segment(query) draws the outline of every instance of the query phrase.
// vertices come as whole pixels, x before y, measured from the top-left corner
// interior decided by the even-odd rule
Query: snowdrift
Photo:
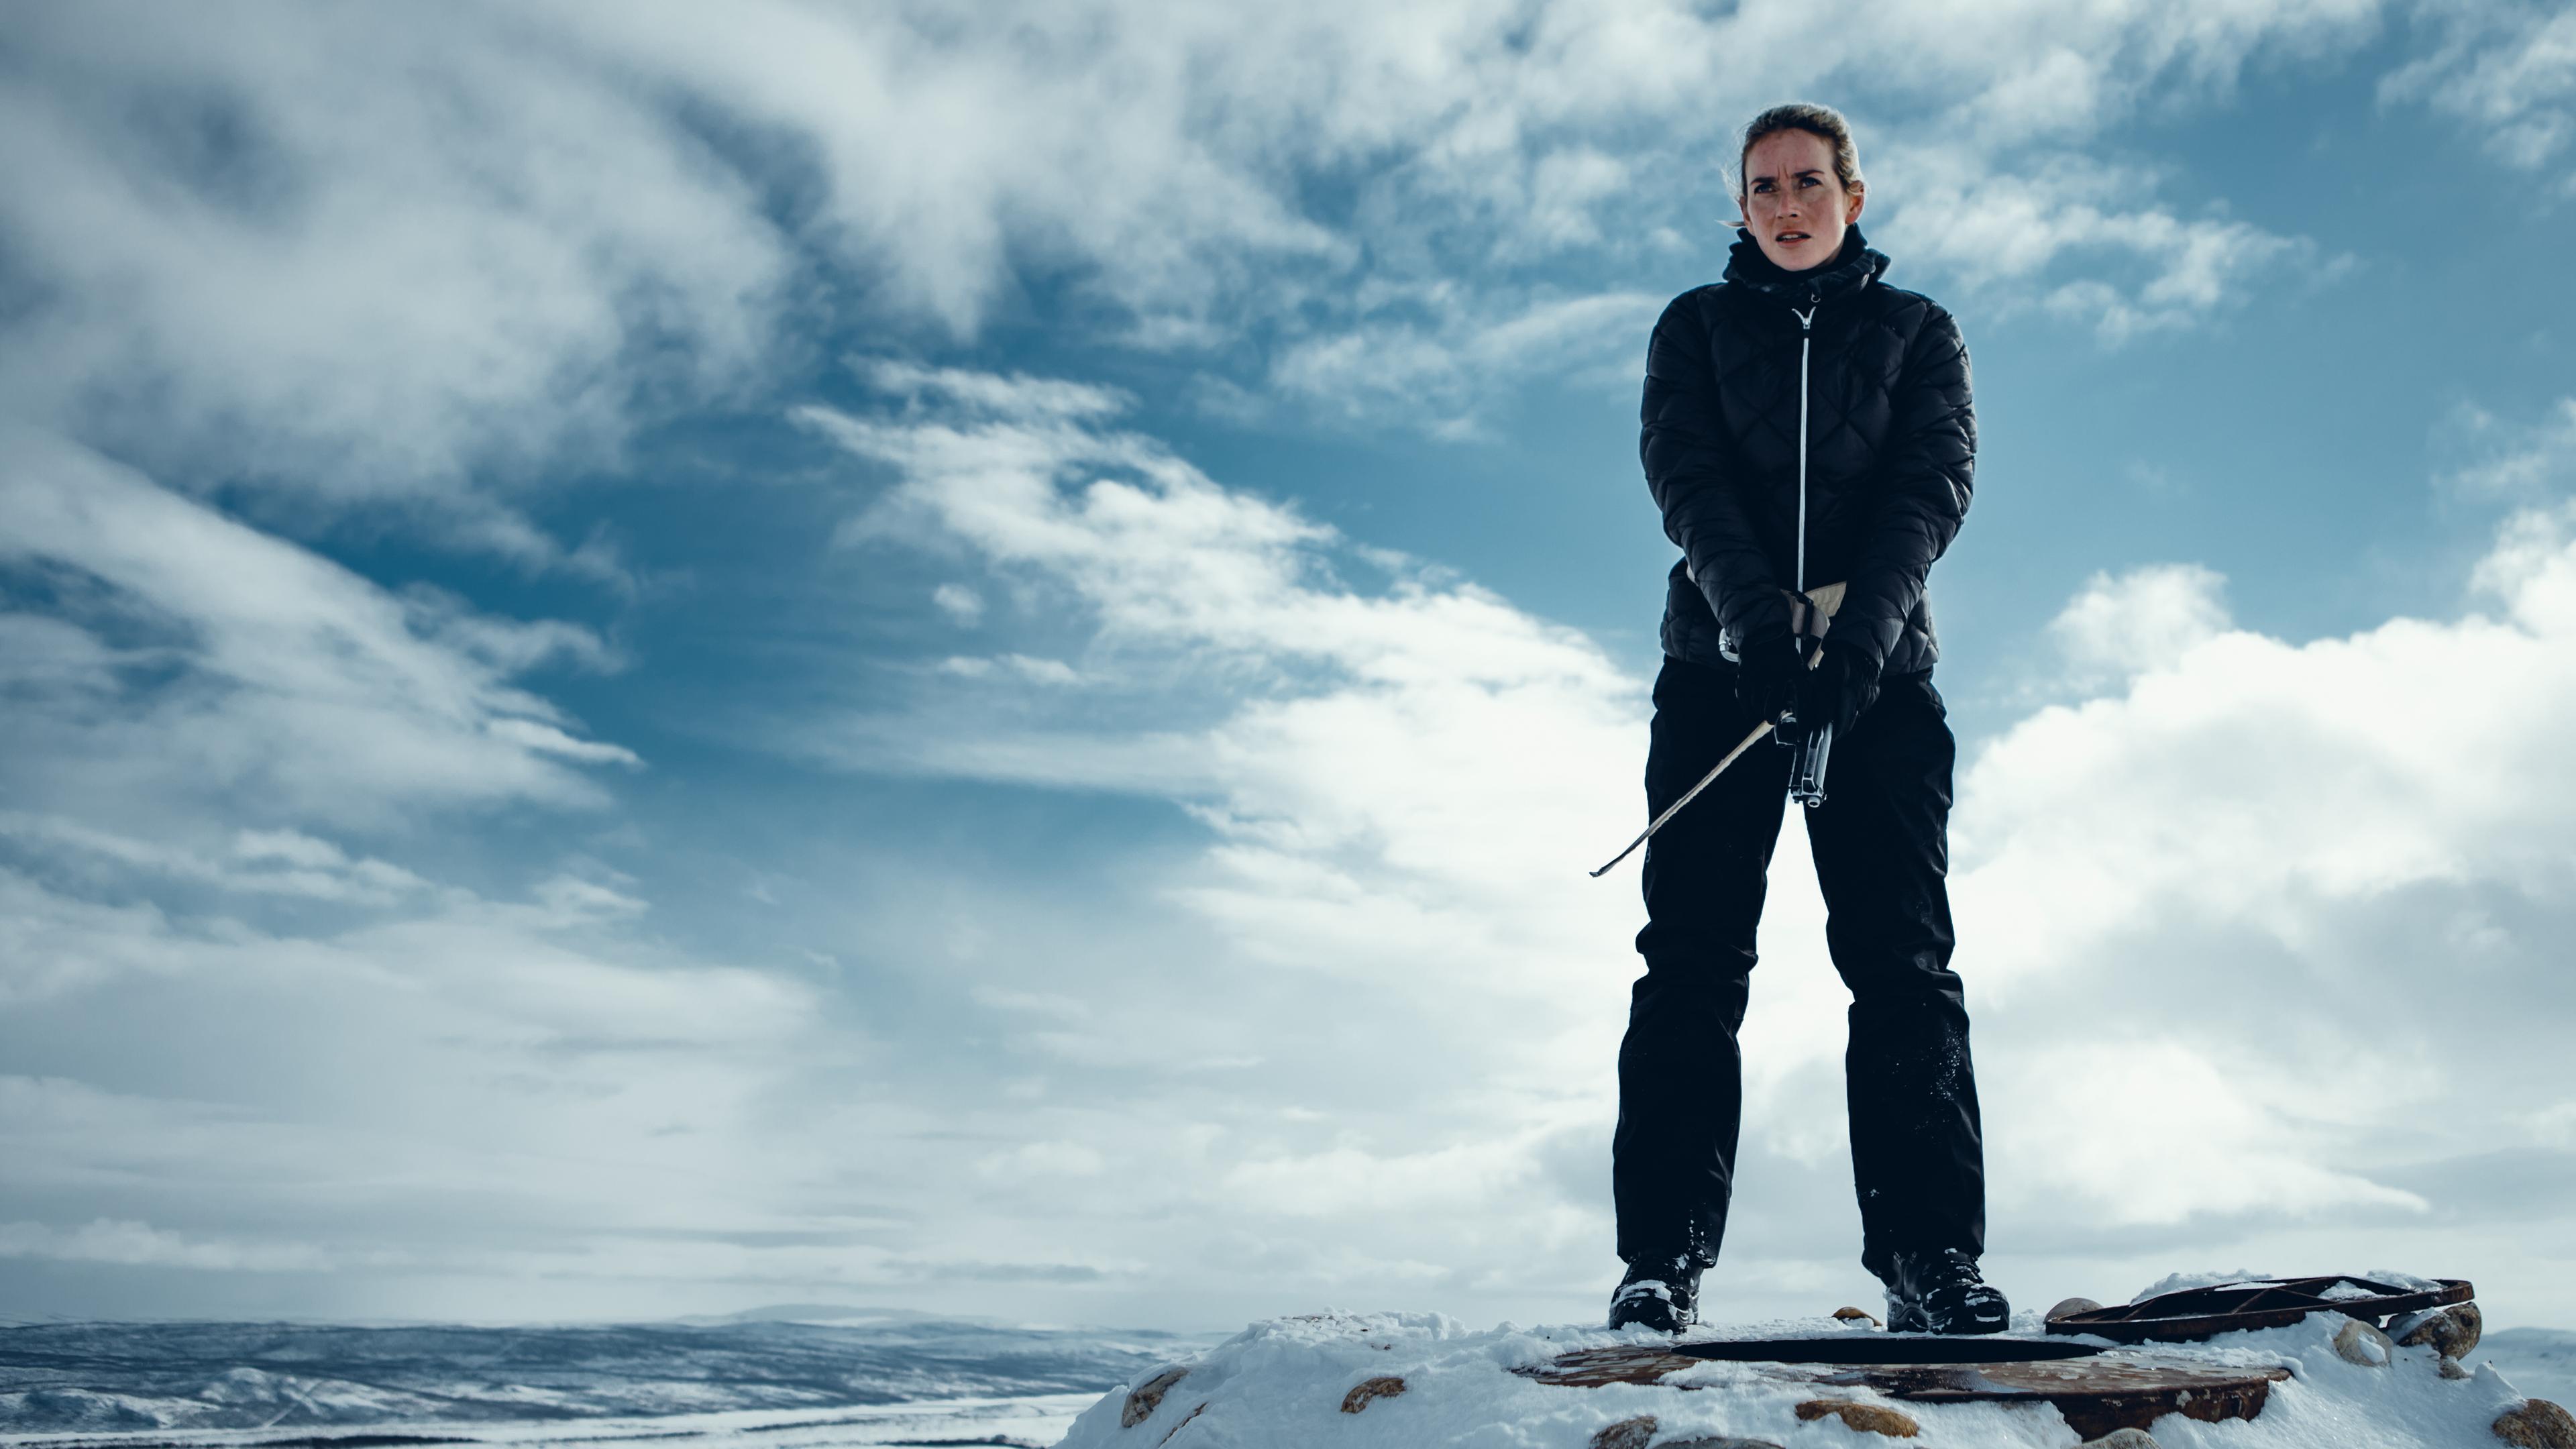
[[[1326,1314],[1261,1322],[1194,1359],[1145,1370],[1079,1416],[1061,1449],[1317,1449],[1321,1446],[1477,1446],[1481,1449],[1796,1449],[1800,1446],[1867,1446],[1902,1439],[1923,1446],[2060,1449],[2091,1442],[2107,1449],[2493,1449],[2508,1442],[2556,1449],[2549,1406],[2528,1399],[2489,1363],[2449,1364],[2431,1347],[2395,1347],[2337,1313],[2317,1313],[2289,1327],[2229,1334],[2204,1343],[2155,1344],[2156,1354],[2214,1370],[2281,1371],[2253,1419],[2204,1423],[2170,1412],[2149,1425],[2087,1440],[2050,1403],[1927,1403],[1785,1375],[1780,1365],[1702,1361],[1653,1382],[1571,1386],[1530,1377],[1572,1352],[1619,1348],[1646,1351],[1671,1342],[1641,1330],[1505,1326],[1478,1333],[1441,1314]],[[1817,1319],[1698,1328],[1681,1340],[1877,1334],[1866,1324]],[[2017,1314],[2011,1332],[2038,1336],[2040,1314]]]

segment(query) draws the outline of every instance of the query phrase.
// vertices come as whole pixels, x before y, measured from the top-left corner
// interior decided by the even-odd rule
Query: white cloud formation
[[[2576,511],[2559,503],[2515,516],[2471,579],[2479,608],[2450,621],[2398,618],[2350,636],[2295,643],[2242,630],[2217,613],[2215,580],[2195,569],[2155,569],[2091,586],[2056,624],[2061,638],[2110,641],[2096,698],[2041,709],[1995,739],[1963,773],[1954,839],[1957,911],[1980,998],[1989,1124],[2008,1204],[2027,1221],[2142,1225],[2288,1213],[2311,1254],[2401,1238],[2419,1252],[2462,1252],[2459,1225],[2552,1208],[2494,1193],[2479,1161],[2567,1162],[2538,1117],[2548,1091],[2497,1064],[2552,1060],[2576,1000],[2553,945],[2576,925],[2576,771],[2560,744],[2576,709]],[[2497,1312],[2540,1313],[2554,1270],[2537,1262],[2511,1269]],[[2122,599],[2185,621],[2135,645],[2104,624]]]
[[[1517,386],[1544,378],[1585,379],[1627,388],[1640,372],[1644,339],[1666,299],[1629,291],[1529,302],[1499,319],[1478,316],[1493,299],[1442,283],[1411,297],[1388,299],[1390,318],[1363,320],[1350,331],[1305,339],[1287,346],[1272,360],[1268,380],[1272,390],[1344,421],[1399,425],[1452,441],[1482,437],[1489,431],[1480,413]],[[1405,316],[1426,310],[1433,315],[1426,323]]]
[[[2442,36],[2434,52],[2411,61],[2383,79],[2380,90],[2382,101],[2416,100],[2462,123],[2486,151],[2510,166],[2531,171],[2553,163],[2576,136],[2576,14],[2560,6],[2526,0],[2452,0],[2422,7],[2427,20]],[[2562,180],[2562,189],[2576,190],[2576,172]]]
[[[142,1223],[101,1218],[67,1232],[36,1222],[0,1223],[0,1255],[148,1267],[174,1267],[198,1270],[315,1272],[340,1266],[332,1256],[307,1245],[194,1240]]]
[[[2048,632],[2063,658],[2068,683],[2090,691],[2171,664],[2225,630],[2231,621],[2222,596],[2224,578],[2204,565],[2149,565],[2118,577],[2098,573],[2049,625]]]
[[[612,448],[639,401],[724,388],[758,364],[788,253],[746,182],[682,125],[653,86],[535,18],[480,8],[445,15],[329,13],[254,4],[221,17],[107,5],[13,16],[11,42],[24,61],[0,90],[0,220],[26,307],[0,360],[14,404],[40,420],[117,435],[157,470],[198,483],[244,476],[286,483],[308,498],[441,498],[459,535],[537,563],[567,563],[571,553],[468,489],[470,469],[525,470],[555,457]]]
[[[15,869],[0,868],[0,983],[13,1062],[69,1058],[77,1075],[0,1077],[0,1122],[16,1202],[96,1202],[107,1227],[8,1230],[2,1251],[37,1256],[267,1271],[477,1265],[477,1258],[583,1233],[720,1220],[749,1224],[778,1209],[741,1175],[771,1135],[764,1103],[814,1032],[811,994],[776,977],[675,959],[601,908],[595,886],[571,901],[563,880],[540,886],[531,903],[495,902],[443,885],[338,932],[272,935],[229,914],[237,899],[218,896],[201,909],[113,906],[58,891]],[[804,1157],[788,1152],[757,1176],[782,1190]]]
[[[1881,168],[1881,205],[1932,283],[2022,291],[2054,259],[2041,299],[2112,336],[2187,324],[2233,297],[2249,270],[2306,243],[2155,203],[2135,168],[2089,169],[2089,142],[2165,95],[2222,96],[2249,62],[2339,53],[2369,34],[2380,0],[1896,6],[1840,27],[1767,5],[1708,16],[1677,0],[1523,6],[1468,0],[1219,11],[1149,0],[1001,5],[962,29],[876,6],[753,0],[722,18],[676,3],[445,7],[436,17],[253,4],[213,13],[102,3],[13,16],[14,67],[0,89],[0,226],[16,308],[0,367],[15,412],[117,449],[178,486],[286,486],[298,501],[402,507],[458,545],[616,582],[625,567],[603,540],[568,546],[531,522],[516,490],[557,466],[613,460],[637,426],[771,381],[848,325],[896,338],[967,339],[1034,279],[1057,279],[1107,306],[1136,344],[1191,348],[1256,340],[1254,379],[1327,416],[1398,417],[1387,402],[1421,385],[1433,430],[1462,435],[1556,338],[1608,347],[1654,283],[1568,299],[1536,286],[1538,269],[1575,252],[1628,269],[1719,222],[1726,127],[1782,93],[1847,94]],[[1383,311],[1379,299],[1446,288],[1426,317]],[[2503,90],[2541,96],[2548,66],[2535,60]]]
[[[2442,430],[2444,438],[2465,440],[2452,451],[2470,453],[2470,459],[2442,476],[2444,485],[2473,498],[2509,501],[2526,505],[2534,500],[2565,494],[2576,479],[2576,398],[2562,398],[2542,420],[2528,425],[2515,424],[2471,404],[2456,408]]]
[[[592,633],[562,622],[519,623],[473,614],[443,595],[398,596],[308,551],[258,531],[91,452],[50,436],[19,428],[0,441],[0,571],[44,585],[53,607],[0,614],[34,649],[0,663],[15,698],[6,729],[16,767],[1,766],[21,800],[126,798],[157,789],[175,798],[231,798],[252,822],[376,819],[408,804],[535,799],[564,805],[597,802],[597,788],[566,764],[639,763],[624,747],[577,737],[561,709],[507,680],[541,666],[609,667],[615,658]]]
[[[935,587],[932,600],[940,610],[960,625],[970,627],[981,621],[985,607],[984,600],[977,592],[954,583],[946,583]]]
[[[871,377],[904,405],[877,417],[809,407],[803,419],[857,454],[892,468],[897,481],[864,513],[859,537],[964,540],[1000,571],[1057,587],[1095,618],[1099,645],[1236,671],[1253,696],[1203,717],[1213,726],[1185,751],[1161,751],[1164,786],[1199,802],[1228,839],[1227,866],[1256,887],[1238,898],[1219,888],[1202,899],[1212,909],[1270,912],[1309,892],[1379,903],[1389,930],[1488,932],[1468,921],[1416,918],[1404,880],[1483,902],[1584,902],[1586,895],[1527,847],[1551,839],[1566,861],[1618,830],[1628,802],[1636,687],[1582,638],[1534,619],[1473,585],[1440,582],[1405,565],[1383,591],[1355,589],[1340,577],[1349,557],[1336,533],[1278,505],[1221,486],[1153,438],[1099,426],[1086,397],[1075,422],[1058,385],[1018,379],[1025,406],[1004,403],[999,378],[881,367]],[[1530,771],[1540,758],[1579,769],[1599,793],[1566,791]],[[1240,933],[1266,951],[1301,954],[1257,922]],[[873,730],[934,749],[951,731]],[[1302,953],[1341,960],[1339,949]]]
[[[1885,231],[1889,251],[1911,263],[1925,263],[1952,276],[2002,314],[2035,308],[2090,324],[2106,343],[2193,325],[2245,296],[2245,281],[2317,252],[2314,244],[2216,214],[2187,219],[2163,207],[2137,204],[2160,189],[2151,177],[2079,152],[2026,148],[1988,155],[1960,147],[1905,147],[1879,169],[1895,177],[1895,217]]]
[[[201,852],[164,841],[145,840],[103,831],[63,817],[0,812],[0,836],[45,849],[60,864],[85,855],[113,868],[212,885],[229,892],[277,895],[384,907],[429,892],[431,883],[407,869],[376,858],[352,858],[337,844],[290,829],[237,831],[226,850]]]

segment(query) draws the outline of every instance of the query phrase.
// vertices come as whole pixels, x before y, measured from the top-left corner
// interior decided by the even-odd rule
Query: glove
[[[1878,695],[1880,666],[1859,645],[1836,640],[1829,632],[1820,646],[1822,656],[1816,667],[1796,681],[1795,712],[1803,725],[1831,724],[1838,736],[1845,734]]]
[[[1782,715],[1796,704],[1804,670],[1796,641],[1784,631],[1767,637],[1747,640],[1740,645],[1736,690],[1739,703],[1752,719],[1778,724]]]

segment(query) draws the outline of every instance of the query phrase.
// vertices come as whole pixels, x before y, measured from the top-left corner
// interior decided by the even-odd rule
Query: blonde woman
[[[1867,194],[1848,123],[1829,107],[1786,104],[1754,118],[1739,150],[1741,227],[1722,280],[1676,297],[1652,334],[1643,395],[1641,461],[1668,535],[1685,555],[1671,572],[1646,780],[1650,818],[1678,798],[1759,721],[1792,741],[1818,722],[1834,726],[1825,801],[1804,812],[1834,964],[1852,993],[1846,1084],[1865,1265],[1887,1285],[1891,1329],[1971,1334],[2004,1328],[2009,1306],[1978,1274],[1985,1216],[1981,1127],[1944,878],[1954,745],[1931,675],[1938,649],[1925,598],[1927,573],[1955,536],[1969,503],[1975,444],[1968,358],[1954,318],[1930,298],[1882,282],[1890,259],[1867,246],[1857,225]],[[1620,1255],[1628,1264],[1609,1322],[1673,1331],[1696,1320],[1698,1275],[1715,1261],[1726,1222],[1742,1106],[1738,1044],[1769,862],[1780,827],[1792,751],[1756,746],[1651,840],[1642,873],[1649,922],[1635,942],[1645,961],[1619,1060],[1621,1106],[1613,1158]],[[1846,587],[1821,641],[1792,635],[1793,607],[1828,583]]]

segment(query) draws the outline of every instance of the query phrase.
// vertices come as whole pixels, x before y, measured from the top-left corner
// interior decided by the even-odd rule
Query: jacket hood
[[[1793,272],[1780,268],[1765,255],[1749,230],[1739,228],[1722,279],[1796,304],[1810,299],[1829,300],[1854,292],[1872,282],[1891,265],[1891,258],[1870,247],[1857,224],[1848,228],[1842,248],[1835,258],[1814,268]]]

